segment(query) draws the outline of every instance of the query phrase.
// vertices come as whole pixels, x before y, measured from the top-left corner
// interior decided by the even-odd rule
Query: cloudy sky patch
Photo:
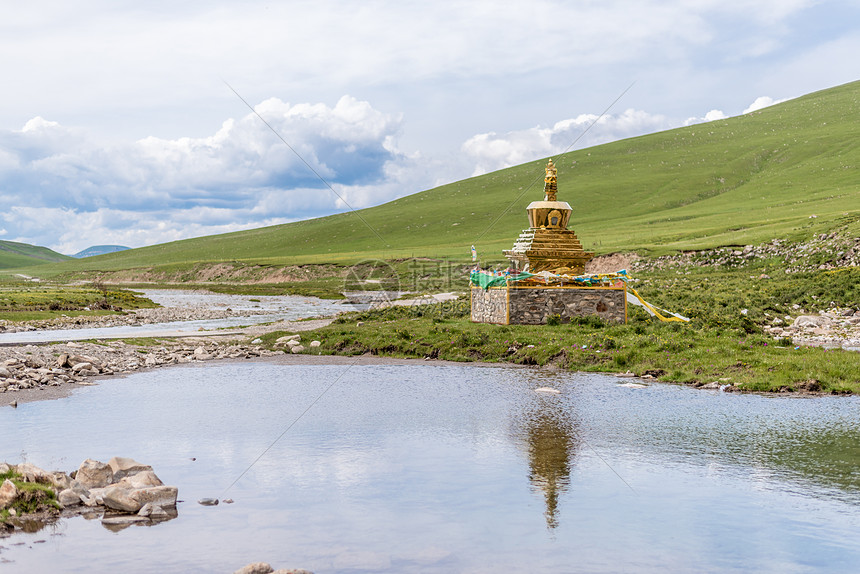
[[[519,164],[541,157],[560,154],[575,149],[580,149],[628,137],[656,132],[674,126],[667,118],[630,108],[618,115],[607,114],[600,116],[593,114],[582,114],[574,118],[562,120],[549,127],[535,127],[500,135],[493,132],[475,135],[462,144],[462,151],[475,162],[474,176]]]
[[[860,51],[859,8],[855,2],[798,0],[658,0],[455,2],[302,0],[285,3],[215,1],[204,3],[83,1],[76,3],[36,0],[8,7],[0,24],[0,68],[6,89],[0,113],[0,223],[4,238],[47,246],[69,254],[101,242],[136,246],[291,221],[376,204],[447,182],[564,151],[655,131],[745,113],[803,94],[858,79],[858,65],[844,55]],[[225,84],[226,80],[338,194],[332,192]],[[632,81],[635,86],[583,135],[585,130]]]

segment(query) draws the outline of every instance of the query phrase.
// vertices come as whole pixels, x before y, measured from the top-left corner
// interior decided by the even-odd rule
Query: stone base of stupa
[[[471,321],[479,323],[512,324],[528,324],[533,325],[546,324],[552,316],[560,323],[569,323],[573,317],[596,316],[607,322],[627,323],[627,293],[626,286],[622,281],[615,285],[587,287],[581,286],[518,286],[514,284],[486,289],[475,286],[471,287]]]

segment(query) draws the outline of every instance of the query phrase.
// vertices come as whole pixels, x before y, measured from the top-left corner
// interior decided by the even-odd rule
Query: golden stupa
[[[573,230],[566,229],[573,209],[568,203],[557,201],[557,169],[550,158],[546,168],[545,185],[544,189],[545,197],[543,201],[534,201],[527,208],[530,228],[522,232],[515,242],[513,248],[503,252],[516,269],[533,273],[547,271],[558,274],[579,275],[584,273],[585,264],[594,257],[594,253],[584,251],[581,244]]]

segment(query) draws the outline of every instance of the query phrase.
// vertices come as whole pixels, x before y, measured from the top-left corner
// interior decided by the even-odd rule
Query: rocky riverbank
[[[803,242],[791,242],[781,239],[775,239],[763,244],[685,252],[648,259],[629,259],[630,269],[636,271],[676,270],[689,274],[690,268],[701,267],[739,269],[761,261],[776,262],[781,274],[790,275],[860,267],[860,238],[846,236],[840,233],[816,234]],[[853,350],[860,350],[860,310],[855,301],[842,301],[843,306],[834,301],[819,299],[816,306],[795,304],[785,309],[788,314],[777,316],[766,315],[763,331],[778,340],[791,340],[792,344],[843,348]],[[773,279],[760,271],[750,277],[750,281],[766,282]]]
[[[860,266],[860,238],[846,237],[837,233],[816,235],[804,242],[796,243],[781,239],[775,239],[763,244],[692,251],[646,259],[640,258],[631,261],[630,267],[633,271],[644,270],[654,270],[699,267],[718,267],[735,268],[745,266],[756,260],[778,260],[784,265],[786,274]]]
[[[93,342],[71,342],[37,345],[23,345],[0,347],[0,406],[35,400],[59,398],[78,386],[93,385],[96,377],[124,375],[143,369],[224,359],[238,360],[298,353],[314,349],[320,343],[310,340],[304,341],[301,332],[319,328],[333,322],[333,317],[312,320],[286,321],[247,327],[232,335],[206,334],[177,338],[116,340]],[[260,336],[276,330],[294,333],[277,343],[277,349],[271,350],[261,344]]]
[[[158,340],[154,346],[143,346],[127,343],[121,340],[101,343],[83,343],[71,342],[47,345],[26,345],[14,347],[0,347],[0,404],[12,404],[15,399],[11,396],[17,391],[31,389],[41,390],[71,384],[92,384],[89,379],[99,376],[128,374],[140,369],[220,359],[244,359],[279,354],[283,351],[270,351],[256,344],[210,338],[195,337],[170,340]]]
[[[769,324],[764,327],[764,331],[777,339],[791,339],[792,343],[798,345],[808,345],[841,348],[855,351],[860,350],[860,310],[834,308],[829,311],[820,311],[814,315],[801,315],[794,318],[790,316],[778,317],[772,317]]]

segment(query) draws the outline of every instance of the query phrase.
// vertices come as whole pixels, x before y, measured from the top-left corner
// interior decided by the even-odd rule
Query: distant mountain
[[[45,247],[35,246],[22,243],[0,240],[0,269],[31,266],[52,262],[64,261],[70,259],[68,256],[57,253]]]
[[[114,245],[98,245],[89,247],[71,256],[74,258],[84,258],[132,249],[125,246]]]

